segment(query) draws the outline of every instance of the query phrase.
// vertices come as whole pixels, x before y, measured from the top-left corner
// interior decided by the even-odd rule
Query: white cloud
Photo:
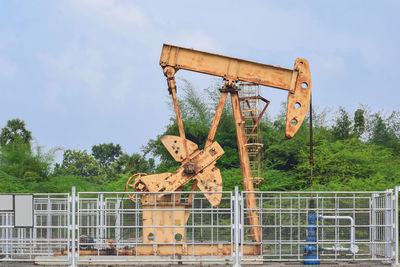
[[[198,30],[193,30],[191,31],[185,31],[181,32],[174,38],[169,43],[180,46],[213,52],[220,50],[220,46],[216,40]]]
[[[342,78],[346,75],[347,71],[347,67],[344,58],[341,57],[334,54],[328,53],[323,54],[319,53],[317,54],[311,54],[309,59],[313,61],[311,62],[310,62],[312,70],[313,68],[317,69],[321,73],[325,73],[336,78]]]
[[[46,96],[45,103],[49,104],[58,102],[61,95],[88,92],[91,98],[99,100],[111,100],[110,104],[115,103],[122,104],[126,103],[127,97],[135,87],[135,67],[131,61],[131,58],[127,58],[113,50],[109,51],[107,49],[87,48],[79,48],[74,45],[70,45],[65,49],[55,54],[40,55],[39,60],[44,64],[48,82],[48,87],[46,91]]]
[[[71,47],[70,49],[64,51],[58,55],[43,55],[39,57],[46,65],[48,75],[52,78],[59,78],[78,82],[79,88],[73,88],[76,89],[84,89],[94,93],[99,92],[104,77],[102,69],[104,65],[103,59],[102,59],[97,51],[93,49],[79,49]]]
[[[135,88],[134,84],[134,80],[131,71],[125,71],[125,72],[118,75],[115,85],[113,85],[110,89],[112,94],[111,97],[115,100],[120,103],[125,103],[128,101],[127,97],[130,92],[133,88]]]
[[[55,82],[51,82],[47,84],[44,94],[44,98],[43,101],[44,105],[51,109],[60,110],[65,110],[65,109],[60,98],[61,98],[61,90],[60,86],[56,83]]]
[[[142,10],[137,6],[130,1],[104,0],[74,0],[72,3],[74,8],[89,17],[110,27],[115,30],[120,31],[130,31],[133,29],[142,28],[149,25],[149,21]]]

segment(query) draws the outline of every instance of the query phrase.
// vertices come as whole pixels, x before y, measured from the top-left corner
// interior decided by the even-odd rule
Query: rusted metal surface
[[[215,134],[225,101],[225,94],[230,93],[231,97],[236,129],[239,154],[245,190],[251,191],[254,189],[248,152],[243,119],[241,116],[241,112],[236,83],[240,81],[277,88],[289,91],[287,109],[286,132],[285,134],[287,138],[292,138],[298,130],[302,123],[307,112],[311,91],[311,78],[309,68],[308,61],[300,58],[296,59],[293,70],[250,61],[239,59],[181,47],[164,44],[161,55],[160,63],[167,78],[169,90],[172,93],[179,127],[180,113],[177,111],[176,88],[175,82],[172,82],[173,75],[180,69],[193,71],[221,77],[225,80],[225,84],[221,90],[222,94],[209,135],[207,139],[206,146],[211,144]],[[252,227],[252,234],[255,242],[259,239],[260,233],[258,227]],[[258,225],[258,216],[257,211],[249,217],[252,225]],[[254,123],[255,125],[252,130],[251,135],[258,124],[269,103],[266,100],[266,105],[260,115]],[[249,207],[256,208],[256,202],[249,196],[246,202]],[[193,189],[196,189],[200,184],[193,185]]]
[[[247,144],[250,138],[250,137],[259,124],[260,121],[263,115],[268,107],[270,103],[270,101],[260,96],[256,96],[252,97],[249,97],[239,98],[240,101],[246,101],[247,104],[250,109],[250,105],[248,100],[254,99],[258,99],[263,101],[265,104],[264,108],[263,109],[257,117],[253,115],[253,113],[251,110],[252,120],[254,121],[254,125],[249,134],[248,139],[247,137],[246,142]]]
[[[202,150],[198,150],[190,155],[186,161],[194,165],[193,173],[188,173],[187,170],[186,163],[182,164],[179,169],[172,173],[154,174],[152,175],[142,176],[136,179],[133,188],[138,192],[170,192],[177,191],[182,186],[195,178],[198,182],[198,186],[203,192],[212,191],[210,192],[218,191],[222,191],[222,178],[219,169],[215,167],[215,161],[222,156],[224,152],[220,145],[216,141],[209,146]],[[213,199],[211,199],[211,195],[205,194],[206,198],[216,207],[219,203],[222,194],[213,194]],[[157,199],[163,198],[164,194],[158,194]]]
[[[288,99],[286,129],[286,138],[292,138],[300,127],[307,113],[309,101],[311,93],[311,76],[308,61],[302,58],[297,58],[293,70],[275,66],[239,59],[176,46],[164,44],[161,55],[160,64],[164,70],[174,69],[176,71],[183,69],[207,74],[224,78],[227,84],[231,86],[239,81],[248,82],[289,91]]]
[[[264,157],[262,128],[260,124],[261,119],[267,108],[270,102],[260,95],[260,86],[256,84],[252,83],[241,82],[239,85],[239,99],[241,103],[241,108],[245,131],[246,145],[249,157],[252,180],[254,184],[254,189],[258,191],[258,185],[264,180],[263,175],[263,166],[264,164],[263,159]],[[261,107],[263,103],[265,107]]]
[[[297,79],[293,74],[293,70],[275,66],[240,59],[181,47],[165,44],[163,46],[160,61],[160,65],[163,67],[171,67],[177,70],[182,69],[198,72],[215,76],[222,77],[226,80],[237,82],[239,81],[250,82],[266,86],[287,90],[291,90],[292,79]]]
[[[185,242],[185,230],[184,226],[188,217],[186,214],[191,212],[185,210],[185,204],[173,202],[168,204],[157,204],[157,209],[154,208],[154,205],[142,205],[143,211],[143,243],[155,244],[160,243],[176,243]],[[173,226],[182,226],[182,227],[171,227]],[[177,238],[178,235],[181,238]]]
[[[128,192],[129,192],[135,188],[134,185],[134,183],[137,177],[139,180],[141,176],[147,176],[147,173],[136,173],[130,177],[126,183],[125,189],[127,193]],[[133,194],[128,194],[128,196],[131,200],[135,202],[135,195]]]
[[[82,256],[86,256],[91,255],[95,256],[99,255],[142,256],[155,256],[156,251],[156,256],[170,256],[171,251],[175,249],[175,255],[180,255],[184,256],[188,255],[193,256],[202,256],[217,255],[215,256],[231,255],[231,251],[235,251],[234,247],[233,245],[231,250],[231,244],[219,244],[215,245],[205,244],[173,244],[175,245],[163,244],[153,245],[151,243],[147,244],[139,244],[136,248],[132,249],[120,249],[117,251],[116,249],[104,250],[80,250],[79,253]],[[247,244],[240,247],[239,251],[243,251],[243,255],[257,255],[255,251],[259,250],[260,245]],[[53,254],[56,256],[67,255],[67,251],[57,251]],[[155,252],[154,248],[155,246],[157,249]]]
[[[160,140],[164,146],[168,151],[175,161],[180,162],[182,162],[187,157],[184,148],[184,141],[181,137],[170,135],[165,135],[160,138]],[[189,140],[186,140],[188,149],[188,154],[189,156],[198,150],[198,145],[193,142]]]
[[[307,60],[298,58],[295,63],[294,69],[298,71],[298,76],[295,85],[294,89],[289,92],[287,105],[286,128],[286,138],[292,138],[300,127],[307,113],[310,101],[311,95],[311,75],[308,62]]]
[[[160,64],[167,79],[168,89],[172,97],[180,136],[163,136],[161,141],[176,161],[181,163],[181,167],[173,173],[168,173],[149,175],[138,175],[133,185],[130,179],[126,186],[127,191],[131,188],[140,192],[158,192],[157,197],[147,197],[145,193],[141,197],[142,204],[177,205],[174,201],[161,192],[180,191],[186,183],[193,180],[192,191],[199,189],[204,192],[207,199],[214,207],[220,204],[222,194],[212,193],[222,191],[222,179],[219,169],[215,167],[216,162],[222,155],[224,151],[214,139],[227,97],[230,92],[235,125],[244,187],[245,191],[253,191],[254,187],[249,157],[243,117],[239,100],[249,101],[251,99],[239,99],[237,82],[246,82],[286,90],[289,94],[288,99],[286,129],[286,137],[291,139],[298,130],[307,112],[311,90],[311,80],[308,62],[304,59],[297,59],[293,70],[245,60],[170,45],[164,44],[161,55]],[[175,75],[179,69],[188,70],[221,77],[226,81],[221,91],[221,97],[203,150],[199,150],[197,144],[186,139],[181,115],[178,103]],[[246,206],[250,208],[248,216],[251,227],[252,240],[258,243],[261,239],[256,199],[250,194],[246,194]],[[257,118],[254,117],[254,125],[250,132],[251,137],[269,103],[265,98],[259,98],[267,104]],[[165,218],[152,223],[162,225],[170,215],[170,211],[165,210]],[[166,236],[165,242],[173,241],[168,230],[157,235]],[[173,214],[184,222],[187,217],[183,209],[182,214]],[[148,213],[146,221],[152,221]],[[155,250],[151,246],[151,251]]]
[[[185,155],[184,159],[186,159],[189,155],[189,153],[187,145],[187,141],[185,135],[182,118],[181,116],[177,98],[176,93],[176,84],[174,76],[175,74],[175,69],[168,67],[164,69],[164,73],[167,78],[168,85],[170,94],[172,95],[174,110],[176,114],[177,122],[180,135],[181,138],[183,142],[184,152],[185,150]]]
[[[231,92],[231,99],[236,131],[238,147],[241,168],[243,180],[244,190],[247,191],[254,191],[254,187],[251,174],[250,162],[247,149],[245,140],[244,123],[242,116],[238,94],[235,90],[234,92]],[[254,210],[249,213],[249,220],[251,225],[255,225],[251,229],[252,238],[255,242],[259,242],[261,239],[261,234],[259,226],[259,218],[257,210]],[[246,206],[257,208],[256,200],[254,195],[250,194],[246,196]]]
[[[222,92],[220,98],[214,117],[213,121],[210,128],[209,134],[207,138],[207,140],[205,144],[205,147],[209,146],[213,141],[216,133],[221,116],[223,111],[227,96],[227,92]]]

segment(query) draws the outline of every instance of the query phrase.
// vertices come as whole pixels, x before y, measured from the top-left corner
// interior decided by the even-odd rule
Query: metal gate
[[[372,194],[372,212],[371,216],[372,220],[372,238],[373,244],[371,252],[373,258],[382,259],[391,259],[393,254],[393,245],[394,231],[393,226],[395,223],[395,215],[393,212],[396,204],[393,195],[393,190],[388,190],[383,194]]]

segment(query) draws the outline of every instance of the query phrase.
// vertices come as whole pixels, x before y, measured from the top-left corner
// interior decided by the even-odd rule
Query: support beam
[[[168,88],[169,91],[172,96],[175,113],[176,113],[177,123],[181,139],[183,140],[185,155],[184,162],[188,158],[189,154],[189,152],[187,142],[185,135],[183,123],[180,111],[176,93],[176,83],[174,75],[175,75],[176,71],[174,68],[168,67],[164,69],[164,74],[167,78]]]
[[[307,59],[297,58],[294,65],[294,69],[289,69],[240,59],[181,47],[164,44],[161,55],[160,64],[164,70],[173,69],[175,72],[181,69],[198,72],[223,78],[228,85],[232,85],[239,81],[248,82],[289,91],[287,105],[286,138],[292,138],[300,127],[307,113],[311,94],[311,75]]]
[[[183,69],[202,73],[215,76],[222,77],[227,80],[249,82],[285,90],[289,90],[294,89],[294,83],[297,78],[298,71],[260,63],[240,59],[191,49],[164,44],[160,60],[160,65],[163,67],[169,66],[178,70]]]
[[[211,145],[214,139],[218,126],[224,107],[228,93],[226,92],[222,92],[220,98],[219,103],[216,110],[212,124],[210,128],[209,134],[206,141],[205,148],[210,145]]]

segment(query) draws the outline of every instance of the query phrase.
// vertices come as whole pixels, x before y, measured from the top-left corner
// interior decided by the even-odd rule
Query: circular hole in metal
[[[297,125],[297,121],[298,122],[296,119],[292,119],[291,124],[293,125]]]
[[[155,237],[153,233],[149,233],[147,237],[148,241],[154,241]]]
[[[301,88],[303,89],[307,89],[308,88],[308,84],[306,82],[302,82],[304,83],[301,83]]]
[[[301,104],[298,102],[296,102],[294,106],[295,106],[296,110],[297,109],[301,107]]]
[[[178,233],[174,235],[176,236],[174,237],[176,241],[181,241],[183,237],[182,234]]]

